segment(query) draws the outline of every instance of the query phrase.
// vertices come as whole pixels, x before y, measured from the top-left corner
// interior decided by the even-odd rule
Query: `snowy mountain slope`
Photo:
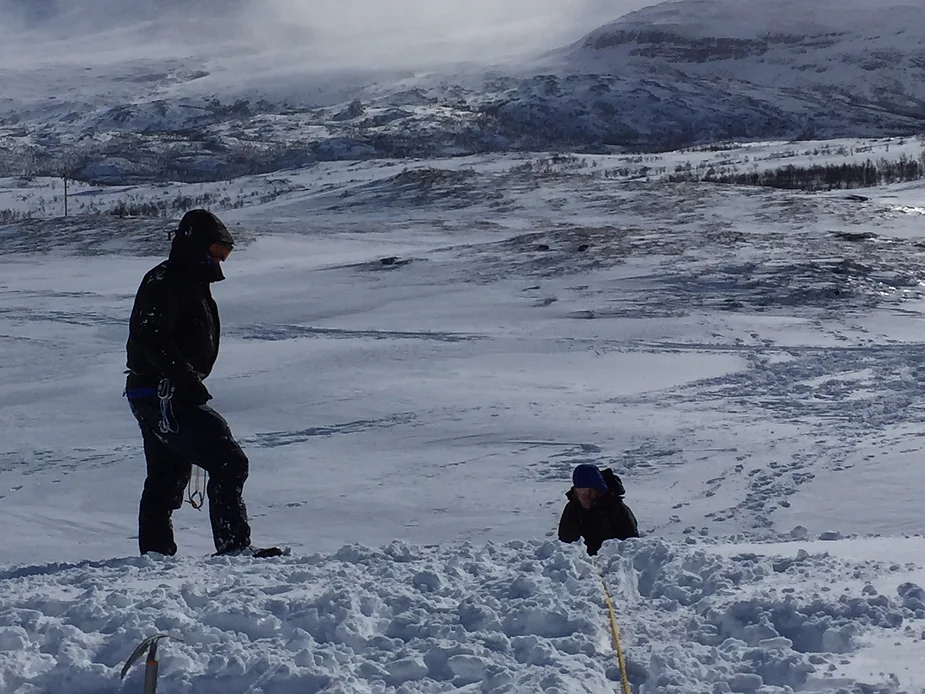
[[[327,59],[330,42],[316,42],[310,21],[294,24],[294,33],[223,30],[223,21],[234,27],[241,14],[222,12],[206,33],[168,12],[152,26],[143,12],[137,24],[115,23],[103,38],[92,32],[64,39],[30,29],[24,44],[0,44],[0,175],[67,173],[85,179],[123,182],[146,179],[216,180],[288,168],[317,160],[447,156],[495,151],[569,149],[604,151],[612,147],[651,151],[728,139],[867,137],[921,132],[923,114],[921,7],[894,3],[870,8],[864,4],[686,0],[641,9],[540,57],[509,58],[487,69],[483,62],[414,68],[415,53],[409,49],[407,64]],[[131,49],[140,33],[152,36],[141,51]],[[185,40],[182,31],[198,32],[196,41]]]
[[[920,79],[925,62],[920,33],[925,7],[892,3],[873,6],[831,1],[770,3],[736,0],[686,0],[647,7],[597,29],[567,49],[554,52],[544,63],[551,73],[541,85],[520,87],[507,109],[548,110],[547,120],[573,113],[586,120],[586,136],[595,133],[618,143],[659,143],[678,144],[722,138],[799,137],[869,132],[882,128],[911,132],[919,130],[925,112]]]
[[[587,69],[587,63],[607,67],[643,59],[664,68],[801,92],[817,92],[852,103],[868,103],[886,111],[921,116],[923,102],[916,83],[925,68],[925,58],[917,28],[925,19],[925,6],[891,3],[860,7],[832,0],[809,3],[787,2],[770,5],[751,2],[715,0],[693,0],[688,3],[668,3],[641,10],[591,33],[565,54],[568,61]]]

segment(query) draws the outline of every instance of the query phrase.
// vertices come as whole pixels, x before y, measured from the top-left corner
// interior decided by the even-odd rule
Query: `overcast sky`
[[[249,0],[202,0],[198,3],[170,0],[154,3],[149,0],[0,0],[0,28],[15,29],[15,37],[7,35],[5,56],[11,55],[11,38],[27,38],[32,47],[49,38],[73,37],[81,48],[72,54],[75,61],[93,58],[84,52],[96,48],[111,50],[122,40],[142,57],[146,51],[164,51],[165,24],[179,24],[178,42],[194,50],[197,45],[219,39],[246,42],[256,49],[312,56],[321,64],[351,67],[424,67],[458,61],[493,62],[521,53],[554,49],[626,13],[653,3],[649,0]],[[150,43],[139,41],[138,26],[145,26],[142,35],[152,37]],[[52,19],[39,18],[51,8]],[[23,31],[24,16],[32,30]],[[88,43],[87,34],[101,37]]]

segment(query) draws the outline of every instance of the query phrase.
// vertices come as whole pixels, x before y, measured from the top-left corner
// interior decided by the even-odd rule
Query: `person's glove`
[[[205,405],[212,397],[205,385],[198,379],[192,379],[182,390],[180,394],[182,398],[191,404],[197,406]]]

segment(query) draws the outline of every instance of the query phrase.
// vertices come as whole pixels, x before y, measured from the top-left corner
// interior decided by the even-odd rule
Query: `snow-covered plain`
[[[631,686],[636,694],[711,692],[925,692],[925,573],[920,461],[925,431],[923,222],[925,185],[909,184],[860,191],[864,198],[666,182],[625,172],[626,158],[496,156],[453,160],[327,164],[219,184],[73,189],[97,207],[59,218],[60,181],[8,179],[0,184],[0,207],[34,216],[0,226],[0,633],[0,693],[142,691],[140,666],[120,682],[119,671],[138,640],[161,631],[183,639],[162,644],[160,691],[205,694],[336,692],[611,692],[620,687],[600,581],[583,549],[558,543],[553,534],[574,464],[591,461],[622,474],[644,537],[605,545],[598,562],[615,600]],[[86,211],[205,195],[241,240],[215,290],[223,320],[223,349],[208,386],[251,459],[246,495],[257,542],[286,543],[293,554],[273,561],[213,558],[206,514],[186,506],[174,516],[181,554],[174,558],[136,557],[135,518],[144,469],[139,434],[121,394],[127,319],[140,276],[166,253],[172,219],[123,218]],[[769,144],[724,152],[663,155],[665,170],[711,157],[838,161],[867,146],[883,152],[888,142]]]

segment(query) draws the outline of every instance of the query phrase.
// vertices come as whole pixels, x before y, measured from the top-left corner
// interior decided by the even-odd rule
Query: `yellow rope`
[[[202,476],[204,487],[205,473],[199,466],[193,466],[193,473],[188,483],[187,494],[187,502],[197,510],[201,510],[204,504],[205,497],[200,484],[200,476]]]
[[[602,571],[596,560],[593,561],[594,566],[597,570],[604,593],[606,605],[608,609],[611,632],[620,670],[623,694],[630,694],[630,686],[627,678],[624,655],[620,639],[618,626],[612,600]]]

